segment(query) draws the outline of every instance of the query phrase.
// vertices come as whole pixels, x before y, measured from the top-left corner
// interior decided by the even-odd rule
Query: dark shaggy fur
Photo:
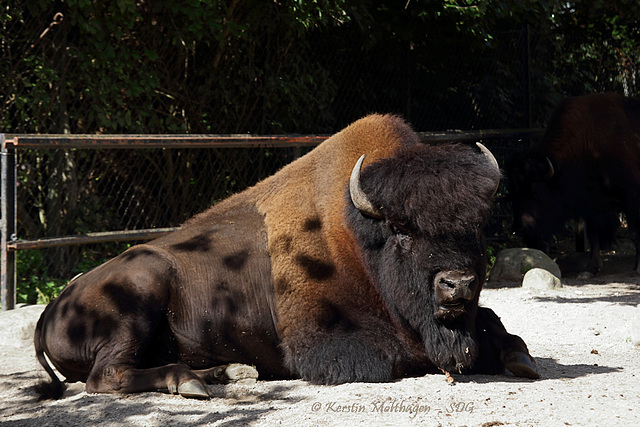
[[[591,258],[585,272],[595,275],[602,265],[598,250],[608,248],[615,240],[616,231],[619,225],[618,214],[623,211],[626,215],[632,239],[636,241],[636,260],[635,271],[638,272],[638,237],[637,226],[640,204],[640,101],[612,94],[602,94],[567,99],[561,102],[553,113],[543,141],[538,147],[516,154],[508,164],[509,192],[513,203],[514,229],[522,235],[527,246],[544,250],[552,235],[560,231],[568,220],[581,218],[585,221],[591,248]]]
[[[491,197],[500,175],[476,151],[462,145],[432,146],[420,145],[401,151],[394,158],[381,160],[367,168],[362,175],[363,190],[370,195],[374,206],[380,206],[385,215],[384,221],[364,217],[351,207],[348,217],[361,246],[374,283],[394,317],[418,333],[429,361],[439,368],[456,372],[469,371],[478,355],[478,346],[475,336],[475,318],[477,307],[477,296],[484,281],[484,243],[481,231],[488,217]],[[448,322],[435,320],[437,307],[433,287],[435,274],[448,270],[470,270],[477,273],[476,298],[469,302],[466,316]]]

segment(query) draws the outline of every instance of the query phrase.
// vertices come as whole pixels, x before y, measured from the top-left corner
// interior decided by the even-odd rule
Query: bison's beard
[[[462,322],[454,325],[445,325],[438,321],[433,321],[425,325],[422,335],[427,358],[438,368],[447,372],[465,373],[471,369],[478,355],[478,345],[471,332],[472,328]]]

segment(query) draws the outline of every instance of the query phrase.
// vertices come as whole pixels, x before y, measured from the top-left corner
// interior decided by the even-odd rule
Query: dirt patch
[[[336,386],[314,386],[301,381],[260,381],[254,386],[211,386],[213,398],[206,401],[191,400],[160,393],[145,393],[134,395],[98,395],[84,393],[84,384],[72,383],[62,399],[54,402],[38,402],[32,386],[45,374],[37,363],[31,343],[19,335],[8,333],[7,328],[15,329],[15,312],[13,321],[6,320],[12,312],[0,313],[0,330],[5,338],[0,340],[0,418],[2,425],[29,426],[92,425],[118,426],[123,425],[157,426],[176,425],[399,425],[546,425],[593,425],[600,422],[612,425],[640,425],[640,348],[632,343],[632,327],[640,328],[640,278],[626,274],[633,266],[633,260],[611,257],[618,266],[605,262],[605,273],[587,282],[564,278],[563,288],[534,294],[520,288],[487,289],[482,292],[481,303],[495,310],[510,332],[520,335],[527,343],[542,376],[540,380],[526,380],[507,375],[454,375],[454,385],[447,384],[444,375],[430,375],[382,384],[359,383]],[[38,309],[17,309],[26,323],[38,317]]]

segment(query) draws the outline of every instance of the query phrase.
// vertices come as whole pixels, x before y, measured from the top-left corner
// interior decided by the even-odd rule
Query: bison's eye
[[[397,234],[398,243],[402,249],[406,251],[410,251],[412,247],[413,239],[412,237],[407,235],[401,234]]]
[[[394,224],[390,224],[390,228],[394,235],[397,240],[398,245],[405,251],[410,251],[412,247],[413,239],[408,230],[404,227]]]

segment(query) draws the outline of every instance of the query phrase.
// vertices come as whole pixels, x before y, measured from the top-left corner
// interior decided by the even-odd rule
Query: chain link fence
[[[17,258],[17,302],[45,302],[65,285],[69,279],[113,257],[131,245],[155,236],[147,230],[176,228],[188,218],[206,209],[217,202],[252,185],[275,172],[290,161],[312,149],[314,144],[299,146],[294,144],[277,147],[212,148],[137,148],[119,149],[81,148],[61,149],[44,137],[41,149],[20,149],[20,142],[16,144],[17,192],[17,242],[13,242]],[[502,242],[509,236],[510,206],[504,199],[502,189],[495,204],[493,218],[486,231],[490,239]],[[484,141],[502,164],[511,152],[524,143],[521,137],[499,133]],[[482,139],[480,133],[465,136],[473,141]],[[525,137],[540,137],[539,132],[525,132]],[[148,233],[135,234],[133,239],[127,231],[142,230]],[[425,142],[436,143],[429,135],[422,135]],[[463,139],[454,136],[448,139]]]
[[[346,24],[302,31],[288,21],[279,2],[200,2],[212,6],[190,11],[188,2],[55,2],[19,0],[0,3],[4,19],[0,21],[0,132],[8,134],[165,134],[330,135],[370,112],[401,114],[420,132],[449,130],[526,129],[543,127],[551,109],[562,95],[607,91],[635,93],[636,62],[620,56],[614,46],[603,45],[596,53],[588,52],[580,73],[564,67],[548,36],[523,25],[494,32],[491,41],[479,41],[407,22],[425,34],[412,40],[399,36],[398,24],[380,15],[367,30]],[[17,150],[17,239],[32,240],[116,230],[140,230],[174,227],[212,204],[257,182],[311,148],[294,145],[283,147],[93,149],[44,147]],[[18,302],[43,302],[70,278],[115,255],[136,241],[23,249],[17,252]],[[502,188],[487,233],[489,238],[506,243],[510,237],[510,210]],[[502,165],[512,152],[536,140],[527,136],[485,140]],[[567,37],[565,45],[578,42]]]
[[[274,173],[288,162],[312,148],[299,146],[228,148],[140,148],[135,145],[128,149],[75,149],[59,149],[45,137],[41,149],[16,149],[17,187],[17,249],[23,241],[33,242],[17,252],[17,300],[34,302],[61,288],[68,279],[106,260],[135,243],[124,233],[106,238],[109,243],[78,245],[83,239],[65,239],[61,236],[78,236],[118,230],[144,230],[176,227],[196,213]]]

